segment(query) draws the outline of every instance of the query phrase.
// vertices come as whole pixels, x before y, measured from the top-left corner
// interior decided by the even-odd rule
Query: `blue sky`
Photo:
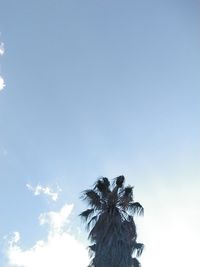
[[[0,92],[0,209],[2,216],[0,222],[0,265],[4,267],[40,267],[36,259],[39,254],[34,253],[35,265],[23,260],[23,251],[30,251],[40,239],[45,241],[48,247],[54,220],[50,212],[65,214],[64,219],[69,215],[68,209],[73,205],[72,213],[68,225],[69,236],[65,236],[66,232],[56,232],[66,245],[70,238],[76,238],[74,249],[78,246],[80,252],[86,244],[86,234],[83,230],[77,215],[84,207],[79,198],[81,191],[91,186],[97,177],[102,175],[112,178],[123,173],[127,178],[127,183],[135,186],[135,196],[145,207],[145,216],[140,223],[140,233],[142,241],[147,245],[141,261],[144,267],[168,266],[169,261],[162,259],[171,255],[170,262],[173,266],[185,266],[192,262],[198,267],[196,248],[183,246],[183,242],[196,244],[200,234],[198,225],[200,221],[198,189],[200,185],[200,126],[199,122],[200,110],[200,86],[199,73],[200,69],[199,0],[149,1],[63,1],[31,1],[19,0],[0,3],[0,43],[4,43],[5,53],[0,56],[0,75],[5,81],[6,86]],[[10,252],[8,245],[13,236],[13,232],[20,233],[21,239],[12,246]],[[45,214],[50,228],[42,226],[38,218]],[[16,248],[21,249],[21,260],[12,254]],[[52,200],[51,190],[59,193],[57,201]],[[34,191],[39,184],[43,187],[35,197]],[[174,248],[168,250],[173,239]]]

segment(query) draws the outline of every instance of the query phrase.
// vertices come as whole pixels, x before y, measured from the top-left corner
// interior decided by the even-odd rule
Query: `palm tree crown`
[[[114,179],[113,185],[110,184],[109,180],[105,177],[98,179],[94,186],[94,188],[90,190],[85,190],[83,193],[82,198],[88,202],[90,208],[84,211],[80,215],[87,224],[87,228],[89,232],[89,238],[93,244],[89,247],[92,259],[89,267],[139,267],[140,263],[137,259],[142,253],[144,245],[136,242],[137,237],[136,226],[133,217],[134,214],[143,215],[143,208],[140,203],[134,202],[133,195],[133,187],[129,186],[124,187],[125,176],[120,176]]]

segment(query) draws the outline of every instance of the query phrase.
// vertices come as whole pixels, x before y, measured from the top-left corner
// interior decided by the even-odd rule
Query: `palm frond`
[[[103,213],[99,215],[101,216],[99,216],[97,221],[96,222],[96,223],[92,229],[89,234],[89,239],[91,239],[91,241],[96,242],[96,240],[98,240],[104,237],[102,236],[108,231],[106,230],[109,226],[108,222],[109,220],[108,216],[106,212]]]
[[[100,209],[101,207],[101,199],[99,195],[93,190],[85,190],[83,193],[83,200],[86,200],[90,206],[96,209]]]
[[[129,186],[126,187],[120,192],[119,197],[119,206],[123,208],[124,210],[128,209],[129,205],[133,200],[133,187]]]
[[[107,177],[103,177],[102,179],[104,182],[104,183],[107,187],[108,189],[110,185],[110,182]]]
[[[125,179],[123,175],[116,177],[113,182],[113,187],[112,194],[115,199],[116,201],[119,196],[122,190],[123,190],[124,184]]]
[[[130,197],[133,196],[133,187],[131,186],[127,186],[124,190],[124,196],[128,197],[129,195]]]
[[[144,210],[142,206],[139,202],[131,202],[133,203],[129,203],[128,208],[130,213],[131,212],[133,214],[142,215],[144,214]]]
[[[128,216],[128,219],[123,221],[123,231],[126,239],[133,242],[132,245],[133,248],[134,246],[134,244],[137,238],[136,224],[135,223],[132,216]]]
[[[89,231],[91,227],[91,224],[97,223],[96,222],[98,218],[98,215],[94,215],[96,216],[93,216],[90,220],[87,225],[87,230]]]
[[[133,247],[134,245],[133,251],[136,252],[136,256],[139,257],[140,257],[144,249],[144,244],[140,243],[134,242],[134,243]]]
[[[85,220],[86,222],[90,216],[94,213],[94,209],[88,209],[79,214],[79,216]]]
[[[135,258],[133,258],[132,261],[132,267],[141,267],[141,265],[139,261]]]
[[[97,181],[94,189],[96,189],[103,194],[103,195],[105,198],[110,191],[110,184],[109,180],[105,177],[102,178],[98,180]]]
[[[96,244],[92,244],[94,245],[90,245],[89,248],[91,250],[94,252],[96,248]]]
[[[89,252],[89,256],[92,257],[95,253],[96,248],[96,244],[92,244],[94,245],[90,245],[88,248]]]
[[[116,184],[120,189],[123,185],[125,180],[125,177],[122,175],[120,176],[119,176],[115,178]]]

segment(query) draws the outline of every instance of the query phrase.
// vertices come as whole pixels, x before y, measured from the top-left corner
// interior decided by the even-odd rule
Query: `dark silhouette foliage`
[[[124,176],[120,176],[115,178],[113,184],[111,185],[109,180],[105,177],[98,179],[94,186],[94,188],[90,190],[85,190],[82,195],[82,199],[87,202],[90,208],[82,212],[80,215],[87,225],[87,229],[89,232],[89,238],[92,244],[89,248],[90,255],[92,259],[90,265],[87,267],[140,267],[140,263],[137,259],[142,253],[144,246],[142,243],[137,243],[137,233],[133,215],[143,215],[143,208],[140,203],[134,202],[133,195],[133,187],[129,186],[124,186],[125,179]]]

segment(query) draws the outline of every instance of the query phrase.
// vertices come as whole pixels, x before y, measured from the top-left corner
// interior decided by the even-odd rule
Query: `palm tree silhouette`
[[[139,267],[140,263],[137,259],[142,253],[144,245],[136,242],[137,236],[136,226],[134,221],[133,214],[142,215],[144,210],[140,203],[134,202],[133,195],[133,186],[124,186],[125,179],[124,176],[115,177],[113,184],[111,185],[109,180],[105,177],[98,179],[93,189],[85,190],[82,195],[82,199],[86,201],[90,208],[82,212],[80,215],[86,223],[89,234],[89,238],[92,243],[89,247],[90,255],[92,258],[90,265],[87,267]]]

